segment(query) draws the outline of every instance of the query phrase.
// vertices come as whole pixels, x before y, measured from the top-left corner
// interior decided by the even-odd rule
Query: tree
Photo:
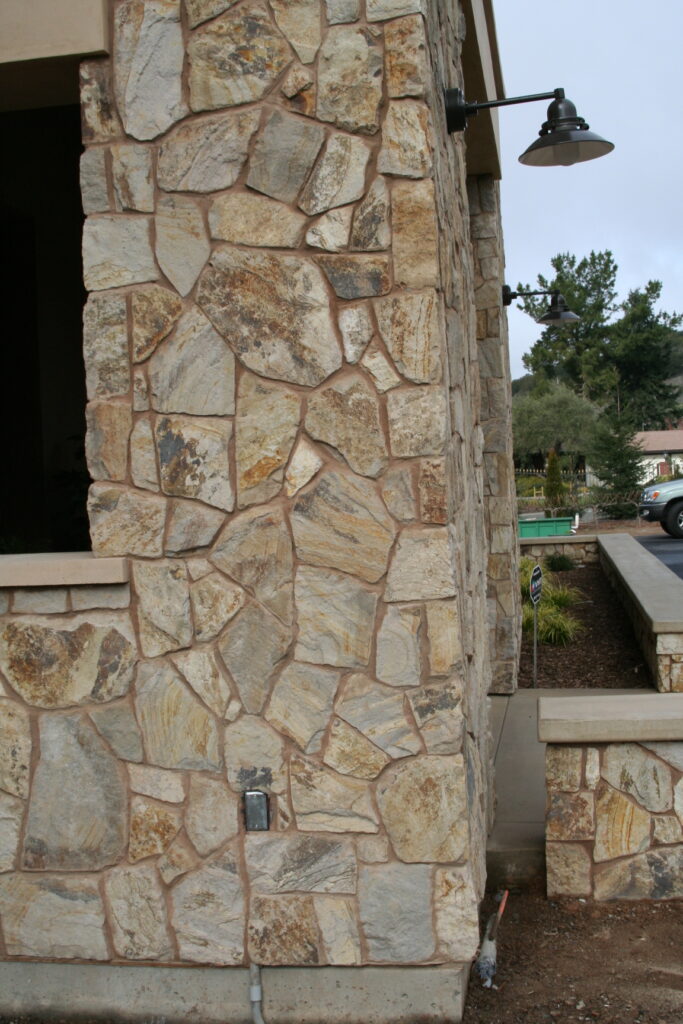
[[[588,454],[590,468],[600,480],[600,484],[595,490],[598,503],[616,518],[633,516],[643,476],[642,460],[642,448],[635,442],[633,430],[624,422],[615,421],[605,417],[599,423],[596,429],[592,446]]]
[[[552,448],[559,454],[582,455],[587,451],[591,443],[598,410],[593,404],[575,393],[566,385],[558,383],[538,383],[535,391],[516,394],[512,402],[513,445],[515,457],[519,458],[540,455],[544,458]]]
[[[551,508],[556,508],[561,504],[565,489],[562,480],[559,458],[554,448],[551,448],[548,454],[545,483],[544,484],[544,496],[547,503]]]
[[[561,290],[572,310],[581,316],[581,322],[568,328],[547,327],[523,361],[536,378],[561,381],[577,393],[597,404],[605,414],[617,421],[622,421],[633,430],[664,429],[683,415],[683,408],[677,403],[676,388],[666,383],[666,378],[673,375],[680,360],[681,338],[677,330],[683,321],[682,316],[654,310],[661,294],[661,281],[650,281],[642,288],[631,291],[624,302],[617,302],[616,283],[617,266],[610,251],[589,254],[582,261],[568,253],[562,253],[550,260],[556,275],[551,279],[538,275],[538,288]],[[540,297],[522,298],[522,308],[536,319],[546,307],[547,299]],[[528,286],[518,285],[519,290],[533,290]]]

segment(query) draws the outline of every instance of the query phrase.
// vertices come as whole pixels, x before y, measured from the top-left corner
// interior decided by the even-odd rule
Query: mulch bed
[[[555,646],[538,643],[538,686],[550,688],[642,688],[654,685],[649,669],[636,642],[630,621],[598,563],[583,566],[556,574],[558,582],[579,588],[583,598],[569,610],[581,624],[582,629],[578,637],[566,646]],[[533,639],[531,634],[525,634],[522,641],[519,686],[525,688],[533,687]]]

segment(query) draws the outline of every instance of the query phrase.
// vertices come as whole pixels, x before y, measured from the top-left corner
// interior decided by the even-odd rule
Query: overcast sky
[[[546,115],[546,100],[500,110],[503,164],[502,202],[507,284],[535,283],[538,272],[549,274],[551,257],[564,250],[581,257],[593,250],[611,249],[618,265],[617,286],[620,296],[654,278],[663,281],[661,309],[683,312],[683,129],[681,79],[681,48],[683,44],[683,0],[574,0],[569,4],[557,4],[549,0],[493,0],[507,97],[563,88],[591,129],[615,144],[615,150],[605,157],[570,167],[537,168],[520,165],[517,158],[535,138]],[[510,353],[513,380],[525,372],[520,359],[543,330],[514,306],[509,309]]]

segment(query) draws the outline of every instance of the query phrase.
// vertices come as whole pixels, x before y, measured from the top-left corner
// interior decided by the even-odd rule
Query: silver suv
[[[642,494],[639,509],[639,515],[644,519],[651,522],[659,522],[663,530],[671,536],[677,538],[683,538],[683,479],[676,479],[668,482],[654,485],[645,488]]]

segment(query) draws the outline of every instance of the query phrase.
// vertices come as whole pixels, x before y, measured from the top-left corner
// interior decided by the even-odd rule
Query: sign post
[[[531,575],[529,592],[534,608],[534,626],[533,649],[533,687],[537,688],[537,648],[538,628],[537,624],[538,620],[538,603],[540,602],[542,594],[542,582],[543,576],[541,566],[537,564],[534,568]]]

